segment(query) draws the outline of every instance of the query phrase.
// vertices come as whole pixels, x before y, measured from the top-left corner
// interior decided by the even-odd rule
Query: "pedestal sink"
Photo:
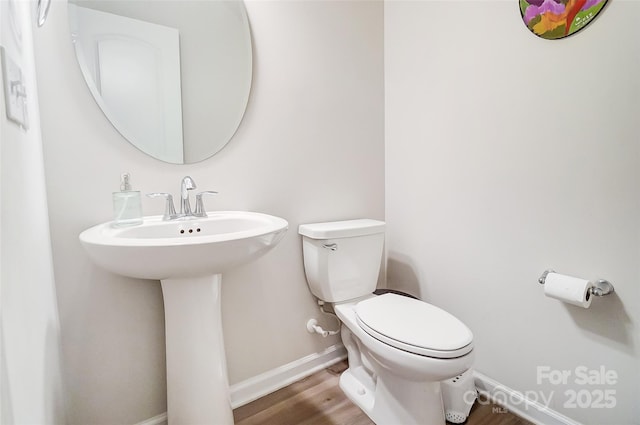
[[[124,276],[161,281],[165,308],[168,420],[170,425],[219,425],[234,424],[229,395],[225,353],[221,322],[221,308],[220,285],[223,272],[262,256],[282,239],[288,227],[287,220],[273,216],[254,212],[226,211],[211,213],[208,217],[186,220],[162,221],[161,216],[145,217],[142,225],[131,227],[113,227],[111,222],[98,225],[84,231],[78,236],[93,262],[107,270]]]

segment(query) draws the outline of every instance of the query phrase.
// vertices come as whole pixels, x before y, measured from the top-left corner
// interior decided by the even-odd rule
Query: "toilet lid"
[[[473,336],[468,327],[451,314],[439,308],[425,302],[396,294],[389,293],[367,299],[357,304],[355,309],[357,321],[363,330],[375,338],[394,347],[417,354],[439,358],[453,358],[462,356],[470,352],[473,347]]]

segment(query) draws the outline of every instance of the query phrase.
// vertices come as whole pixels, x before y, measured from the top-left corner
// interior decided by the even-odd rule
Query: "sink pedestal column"
[[[205,277],[161,280],[165,310],[168,421],[169,425],[184,425],[188,424],[209,425],[233,425],[233,417],[230,399],[221,318],[221,273]]]

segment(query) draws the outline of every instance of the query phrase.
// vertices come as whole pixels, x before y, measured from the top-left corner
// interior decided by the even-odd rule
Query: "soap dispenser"
[[[142,217],[141,196],[140,191],[133,191],[131,187],[130,173],[125,173],[121,175],[120,192],[113,192],[113,199],[114,217],[113,226],[117,227],[138,225],[143,223]]]

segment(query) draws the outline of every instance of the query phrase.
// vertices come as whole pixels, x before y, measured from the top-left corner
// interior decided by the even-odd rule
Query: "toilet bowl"
[[[341,375],[340,385],[345,394],[378,425],[390,424],[420,424],[439,425],[445,423],[440,386],[440,381],[453,377],[470,368],[473,362],[472,337],[467,328],[456,339],[465,341],[455,348],[444,350],[434,350],[434,344],[428,342],[430,338],[419,331],[423,328],[412,320],[412,327],[405,329],[402,336],[407,336],[412,331],[424,341],[426,346],[412,346],[399,339],[392,333],[385,334],[386,342],[372,335],[371,329],[363,326],[359,307],[373,299],[367,298],[356,303],[339,304],[334,306],[337,315],[342,322],[342,339],[347,349],[349,358],[349,369]],[[381,314],[385,309],[387,303],[394,304],[398,301],[411,300],[398,295],[387,294],[375,297]],[[413,300],[418,305],[424,305],[429,313],[433,313],[432,309],[443,314],[446,320],[453,319],[460,325],[465,326],[442,310],[421,301]],[[432,351],[432,355],[419,354],[415,351]],[[388,314],[383,317],[400,324]],[[387,313],[392,313],[395,308],[390,308]],[[456,345],[442,346],[448,349]],[[406,349],[398,348],[399,344]]]
[[[332,303],[335,313],[341,321],[341,336],[348,353],[349,368],[341,375],[340,386],[346,395],[378,425],[445,425],[445,420],[440,381],[459,375],[473,365],[473,334],[462,322],[442,309],[419,300],[390,293],[378,296],[372,294],[376,287],[384,239],[384,222],[367,219],[302,225],[298,229],[303,238],[303,248],[305,271],[311,292],[321,300]]]

